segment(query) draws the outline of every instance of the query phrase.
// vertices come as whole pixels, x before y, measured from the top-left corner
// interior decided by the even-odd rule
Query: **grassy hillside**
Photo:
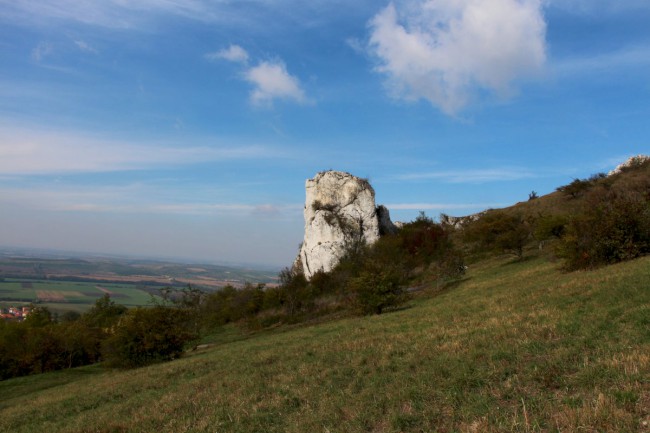
[[[475,432],[611,432],[650,432],[650,256],[588,272],[560,273],[557,263],[533,256],[517,263],[503,256],[472,264],[464,281],[439,293],[426,293],[398,312],[259,334],[189,353],[184,359],[131,371],[109,371],[96,366],[0,382],[0,432]]]

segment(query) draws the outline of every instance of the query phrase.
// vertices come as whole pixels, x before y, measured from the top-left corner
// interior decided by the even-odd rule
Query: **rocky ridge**
[[[650,160],[650,156],[644,155],[637,155],[629,158],[624,162],[620,164],[613,170],[608,173],[608,177],[609,176],[619,173],[627,168],[638,166]]]
[[[319,270],[328,272],[334,267],[348,250],[364,243],[370,245],[376,242],[381,235],[394,232],[398,229],[391,222],[388,209],[383,206],[376,207],[374,190],[368,181],[345,172],[335,171],[325,171],[306,181],[306,198],[304,210],[305,228],[304,238],[296,264],[303,272],[308,280]]]

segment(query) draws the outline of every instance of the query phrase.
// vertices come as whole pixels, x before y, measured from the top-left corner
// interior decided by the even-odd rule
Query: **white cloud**
[[[554,72],[563,75],[576,75],[582,78],[585,73],[601,73],[609,71],[618,71],[622,68],[635,69],[644,66],[650,65],[650,48],[645,46],[629,46],[616,51],[601,53],[592,56],[572,57],[556,61],[554,67]]]
[[[344,0],[262,0],[237,1],[227,0],[36,0],[0,0],[0,19],[46,26],[52,25],[53,20],[77,21],[84,24],[114,29],[128,29],[133,30],[157,28],[162,27],[149,25],[163,15],[174,16],[206,23],[212,23],[230,27],[244,27],[252,30],[267,31],[280,21],[290,22],[292,25],[310,27],[317,23],[322,25],[324,17],[339,16],[341,9],[360,15],[364,13],[373,0],[358,0],[352,3]]]
[[[545,40],[546,26],[542,14],[541,0],[408,0],[401,3],[399,9],[392,2],[370,21],[369,51],[380,61],[376,70],[386,75],[388,87],[394,97],[409,100],[425,99],[448,114],[455,114],[472,100],[479,93],[487,90],[503,97],[513,93],[513,84],[518,78],[540,72],[546,60],[546,47]]]
[[[390,210],[414,210],[418,211],[433,210],[439,211],[448,210],[461,210],[474,209],[478,208],[483,209],[493,208],[506,206],[505,204],[497,203],[479,203],[457,204],[431,203],[399,203],[395,204],[390,204],[384,205]]]
[[[211,7],[210,2],[199,0],[140,0],[136,2],[124,0],[104,0],[100,1],[90,0],[41,0],[37,1],[27,0],[0,0],[0,16],[14,20],[38,21],[56,19],[77,21],[86,24],[112,28],[137,28],[146,19],[146,12],[159,13],[163,12],[202,21],[218,21],[218,9]]]
[[[94,54],[97,54],[98,52],[97,50],[86,42],[82,40],[74,40],[75,45],[82,51]]]
[[[53,45],[48,42],[41,42],[32,50],[31,55],[32,59],[39,62],[49,55],[53,53]]]
[[[148,213],[178,215],[214,215],[218,214],[251,215],[266,218],[280,216],[300,216],[303,206],[299,204],[260,204],[217,202],[208,203],[188,202],[173,202],[174,198],[187,196],[188,191],[175,190],[173,186],[165,185],[148,185],[139,184],[121,185],[87,186],[79,185],[74,186],[66,185],[49,186],[11,187],[0,188],[0,206],[6,208],[16,207],[33,211],[122,213],[137,214]],[[161,189],[165,192],[161,198]]]
[[[299,103],[306,102],[305,94],[301,87],[298,79],[288,73],[284,64],[280,62],[271,62],[263,61],[256,66],[249,69],[245,72],[244,76],[246,80],[255,86],[250,96],[251,102],[255,105],[270,105],[276,99],[292,100]]]
[[[271,61],[261,61],[255,66],[248,67],[249,55],[241,46],[232,44],[227,48],[216,52],[205,54],[205,58],[212,61],[221,59],[245,65],[242,75],[243,79],[254,86],[250,96],[251,103],[256,106],[271,106],[275,99],[290,100],[300,103],[308,102],[298,78],[288,73],[285,63],[279,60]]]
[[[546,0],[548,6],[568,11],[573,13],[586,14],[590,15],[595,14],[602,16],[603,13],[617,13],[637,10],[650,9],[650,3],[646,0],[561,0]]]
[[[223,49],[219,51],[211,53],[206,54],[205,58],[212,61],[221,59],[237,63],[246,63],[249,58],[248,52],[238,45],[230,45],[227,49]]]
[[[262,146],[251,146],[229,147],[214,145],[187,146],[167,143],[135,143],[106,140],[101,140],[75,133],[26,130],[4,127],[0,126],[0,172],[6,175],[27,174],[45,174],[79,172],[105,172],[142,169],[160,167],[168,167],[213,161],[282,157],[282,153]]]
[[[530,171],[518,168],[498,168],[496,169],[462,170],[454,171],[442,171],[423,173],[414,173],[398,176],[398,179],[416,181],[438,179],[448,183],[481,183],[501,181],[510,181],[534,177]]]

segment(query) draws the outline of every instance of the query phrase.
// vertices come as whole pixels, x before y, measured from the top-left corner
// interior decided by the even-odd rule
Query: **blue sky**
[[[543,195],[575,178],[609,170],[629,156],[650,151],[650,2],[643,0],[411,0],[380,1],[298,0],[0,0],[0,245],[191,259],[202,262],[236,262],[290,265],[303,235],[304,180],[325,169],[344,170],[371,180],[379,203],[387,205],[394,220],[411,220],[421,211],[461,215],[526,200],[533,189]]]

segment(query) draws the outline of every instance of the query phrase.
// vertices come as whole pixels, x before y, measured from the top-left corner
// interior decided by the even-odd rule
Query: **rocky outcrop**
[[[644,155],[638,155],[629,158],[624,162],[619,165],[613,170],[608,173],[608,177],[619,173],[626,169],[636,167],[641,165],[645,163],[650,160],[650,156]]]
[[[344,172],[334,171],[319,172],[313,179],[306,180],[306,198],[304,211],[305,227],[305,236],[295,265],[301,267],[307,279],[320,270],[327,272],[331,270],[348,250],[363,243],[372,244],[378,240],[381,234],[394,233],[397,229],[390,220],[389,212],[384,206],[376,207],[374,191],[368,181]]]

